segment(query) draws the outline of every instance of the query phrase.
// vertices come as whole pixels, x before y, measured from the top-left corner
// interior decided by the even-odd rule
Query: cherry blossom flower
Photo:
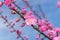
[[[4,0],[4,3],[8,6],[10,6],[12,2],[11,0]]]
[[[26,14],[26,9],[24,7],[22,10],[23,15],[24,14]]]
[[[50,36],[51,38],[56,36],[56,34],[57,36],[56,31],[52,30],[48,30],[47,29],[46,34]]]
[[[15,5],[13,4],[11,4],[10,7],[12,10],[15,10]]]
[[[37,22],[37,18],[35,16],[31,15],[32,16],[28,17],[25,21],[27,25],[35,25]]]
[[[47,25],[49,29],[53,29],[53,25],[49,22],[48,21]]]
[[[58,37],[54,37],[53,40],[60,40],[60,36],[56,36]]]
[[[47,30],[47,26],[46,25],[42,25],[39,29],[43,32],[45,32]]]
[[[31,11],[27,12],[27,13],[24,17],[25,19],[29,18],[32,14],[32,11]]]
[[[44,25],[45,21],[43,20],[39,20],[38,23],[39,26]]]

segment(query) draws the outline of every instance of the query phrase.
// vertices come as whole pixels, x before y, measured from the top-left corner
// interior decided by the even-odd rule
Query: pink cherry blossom
[[[56,36],[58,37],[54,37],[53,40],[60,40],[60,36]]]
[[[60,28],[55,28],[53,29],[57,32],[60,32]]]
[[[31,15],[32,16],[28,17],[25,21],[27,25],[35,25],[37,22],[37,18],[35,16]]]
[[[11,4],[10,7],[12,10],[15,10],[15,5],[13,4]]]
[[[49,29],[53,29],[53,25],[51,23],[47,23],[47,25]]]
[[[11,0],[4,0],[4,3],[8,6],[10,6],[12,2]]]
[[[16,0],[13,0],[13,2],[16,2]]]
[[[31,11],[27,12],[27,13],[24,17],[25,19],[29,18],[32,14],[32,11]]]
[[[22,10],[23,15],[24,14],[26,14],[26,9],[24,7]]]
[[[60,2],[57,2],[57,5],[59,9],[60,7]]]
[[[44,32],[47,30],[47,26],[46,25],[42,25],[39,29]]]
[[[24,27],[25,25],[25,23],[20,24],[21,27]]]
[[[0,2],[0,7],[2,7],[3,3],[4,2]]]
[[[39,26],[44,25],[45,21],[43,20],[39,20],[38,23]]]
[[[29,15],[33,15],[31,14],[34,12],[30,11],[26,13]]]
[[[48,35],[51,37],[55,37],[56,35],[56,31],[52,30],[47,30],[46,33]]]

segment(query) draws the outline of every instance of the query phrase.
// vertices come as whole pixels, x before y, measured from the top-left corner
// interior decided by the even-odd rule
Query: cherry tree
[[[18,15],[19,17],[14,20],[8,20],[9,17],[8,16],[5,16],[3,15],[4,10],[0,9],[0,19],[3,19],[4,20],[4,24],[6,25],[6,27],[8,27],[10,30],[11,33],[15,32],[17,34],[17,37],[16,37],[18,39],[21,38],[21,40],[29,40],[29,36],[26,35],[24,36],[22,35],[23,33],[21,29],[16,29],[14,26],[16,26],[17,23],[20,23],[20,26],[21,28],[24,28],[25,26],[28,26],[29,28],[31,27],[38,32],[38,33],[35,38],[36,40],[59,40],[60,39],[60,28],[57,27],[54,27],[54,25],[48,20],[48,17],[46,17],[45,13],[44,13],[40,4],[37,4],[39,8],[39,10],[41,11],[41,15],[38,14],[38,12],[36,12],[36,10],[34,10],[32,5],[30,5],[30,0],[21,0],[23,4],[24,3],[24,6],[22,8],[20,7],[21,5],[20,6],[17,3],[18,0],[4,0],[0,2],[0,8],[2,8],[5,5],[6,7],[9,8],[10,11],[12,12],[10,12],[14,16],[14,15]],[[60,2],[57,2],[57,7],[60,8]],[[19,22],[21,21],[22,23]],[[28,10],[28,8],[30,9]],[[47,39],[45,39],[46,37]],[[29,26],[31,26],[29,27]],[[43,35],[41,36],[41,35]],[[42,37],[42,36],[44,36]],[[6,10],[6,9],[5,9]],[[42,16],[41,16],[42,15]],[[11,16],[10,16],[11,17]],[[33,31],[33,30],[32,30]]]

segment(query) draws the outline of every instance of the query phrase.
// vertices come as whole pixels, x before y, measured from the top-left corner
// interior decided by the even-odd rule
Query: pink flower
[[[49,29],[53,29],[53,25],[52,24],[48,22],[47,25]]]
[[[15,5],[13,4],[11,4],[10,7],[12,10],[15,10]]]
[[[57,5],[59,9],[60,7],[60,2],[57,2]]]
[[[11,0],[4,0],[4,3],[8,6],[10,6],[12,2]]]
[[[60,28],[55,28],[53,29],[57,32],[60,32]]]
[[[39,29],[43,32],[45,32],[47,30],[47,26],[46,25],[42,25]]]
[[[26,14],[26,9],[24,7],[22,10],[23,15],[24,14]]]
[[[54,37],[53,40],[60,40],[60,36],[56,36],[58,37]]]
[[[25,21],[27,25],[35,25],[37,22],[37,20],[35,16],[32,15],[25,20]]]
[[[38,23],[39,26],[44,25],[45,21],[43,20],[39,20]]]
[[[46,33],[48,35],[51,37],[55,37],[56,35],[56,31],[52,30],[47,30]]]
[[[25,19],[29,18],[32,14],[32,11],[31,11],[27,12],[27,13],[24,17]]]
[[[0,2],[0,7],[2,7],[3,3],[4,2]]]

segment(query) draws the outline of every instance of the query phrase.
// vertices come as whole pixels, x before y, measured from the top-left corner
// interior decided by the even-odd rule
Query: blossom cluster
[[[24,27],[25,25],[32,26],[33,26],[37,24],[38,27],[36,27],[38,30],[46,34],[46,36],[53,40],[59,40],[60,38],[60,28],[55,28],[52,23],[49,22],[46,18],[44,19],[38,19],[34,14],[33,16],[33,11],[27,11],[26,7],[25,9],[24,7],[21,11],[20,15],[24,17],[20,17],[23,18],[24,18],[24,23],[23,23],[19,26]],[[12,9],[11,15],[12,14],[16,14],[18,12],[14,11],[16,10],[15,7],[16,6],[12,3],[13,1],[16,2],[16,0],[11,1],[13,0],[4,0],[4,2],[0,2],[0,6],[1,8],[3,4],[4,4]],[[16,29],[18,30],[16,30],[12,29],[11,32],[17,31],[16,32],[19,37],[22,33],[21,30]],[[17,18],[14,23],[13,25],[15,25],[15,23],[17,23],[22,19],[18,18]],[[60,7],[60,2],[57,2],[57,5],[59,9]],[[4,21],[5,19],[7,23],[6,17],[1,16],[2,19],[3,17]],[[40,35],[38,35],[37,34],[36,39],[39,39],[40,37]],[[26,36],[26,39],[28,39],[28,36]],[[13,28],[12,25],[11,28]],[[23,1],[24,1],[25,0],[23,0]],[[20,11],[20,10],[19,9],[19,11]],[[6,23],[5,22],[5,24],[6,24]],[[8,26],[9,26],[9,25],[8,24]]]

